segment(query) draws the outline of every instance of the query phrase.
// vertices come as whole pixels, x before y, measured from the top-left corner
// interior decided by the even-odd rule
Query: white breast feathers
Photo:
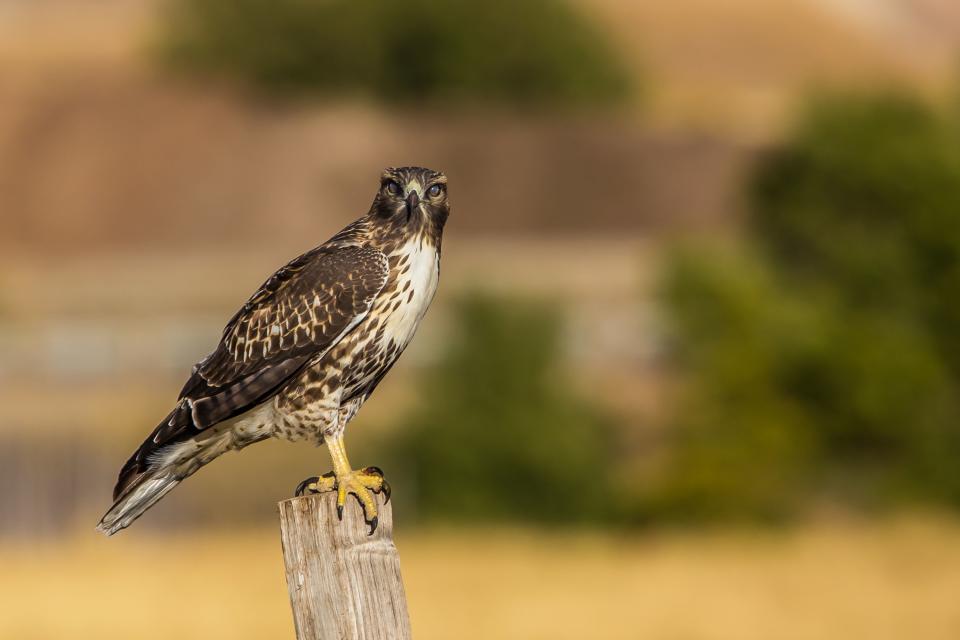
[[[385,325],[384,340],[390,341],[402,348],[408,344],[433,298],[437,288],[439,276],[439,257],[435,248],[418,240],[405,245],[401,251],[402,255],[407,255],[407,269],[399,276],[396,291],[401,293],[396,298],[390,297],[387,302],[387,319]]]

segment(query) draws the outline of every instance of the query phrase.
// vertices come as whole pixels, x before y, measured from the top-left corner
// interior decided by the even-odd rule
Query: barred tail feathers
[[[110,536],[127,527],[161,499],[182,480],[171,474],[169,470],[163,468],[143,473],[114,504],[103,517],[97,526],[97,530]]]
[[[182,481],[225,452],[238,447],[231,432],[225,431],[220,436],[201,440],[194,438],[159,449],[150,455],[145,469],[137,466],[137,453],[133,456],[121,472],[114,503],[97,525],[97,529],[109,536],[129,526]]]
[[[121,470],[114,492],[114,502],[96,528],[110,536],[127,527],[160,500],[179,483],[227,451],[240,449],[269,437],[273,420],[271,404],[264,404],[247,413],[198,433],[190,420],[190,414],[182,403],[164,420],[133,454]]]

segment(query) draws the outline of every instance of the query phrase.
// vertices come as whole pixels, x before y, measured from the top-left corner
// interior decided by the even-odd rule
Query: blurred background
[[[215,347],[225,320],[272,271],[366,211],[384,166],[418,164],[446,171],[454,210],[446,232],[442,286],[415,342],[348,430],[352,461],[384,467],[395,489],[397,532],[415,632],[419,638],[895,639],[960,638],[960,20],[955,0],[486,0],[0,0],[0,638],[293,638],[274,509],[302,478],[328,470],[327,453],[304,445],[264,443],[205,468],[124,533],[108,541],[94,532],[121,463],[168,409],[191,365]]]

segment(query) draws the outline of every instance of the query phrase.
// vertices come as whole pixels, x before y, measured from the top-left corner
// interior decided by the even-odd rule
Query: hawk
[[[345,428],[409,344],[438,287],[442,233],[450,211],[444,174],[417,166],[385,169],[369,212],[343,229],[327,242],[299,256],[272,275],[228,322],[216,349],[194,367],[173,408],[122,467],[113,495],[114,502],[97,527],[109,536],[127,527],[183,480],[222,454],[270,438],[326,444],[332,460],[333,471],[301,482],[295,493],[336,491],[340,517],[348,494],[358,498],[372,533],[377,527],[377,504],[371,493],[384,493],[389,501],[390,489],[379,468],[352,469],[344,445]]]

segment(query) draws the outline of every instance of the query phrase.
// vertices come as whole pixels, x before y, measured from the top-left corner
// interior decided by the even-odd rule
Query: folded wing
[[[148,467],[154,454],[164,447],[188,439],[220,422],[240,414],[268,399],[312,362],[321,357],[363,320],[387,280],[388,268],[387,259],[379,250],[361,246],[336,247],[324,245],[298,257],[271,276],[227,324],[218,347],[196,366],[180,393],[178,405],[156,428],[123,467],[114,492],[115,500]]]

